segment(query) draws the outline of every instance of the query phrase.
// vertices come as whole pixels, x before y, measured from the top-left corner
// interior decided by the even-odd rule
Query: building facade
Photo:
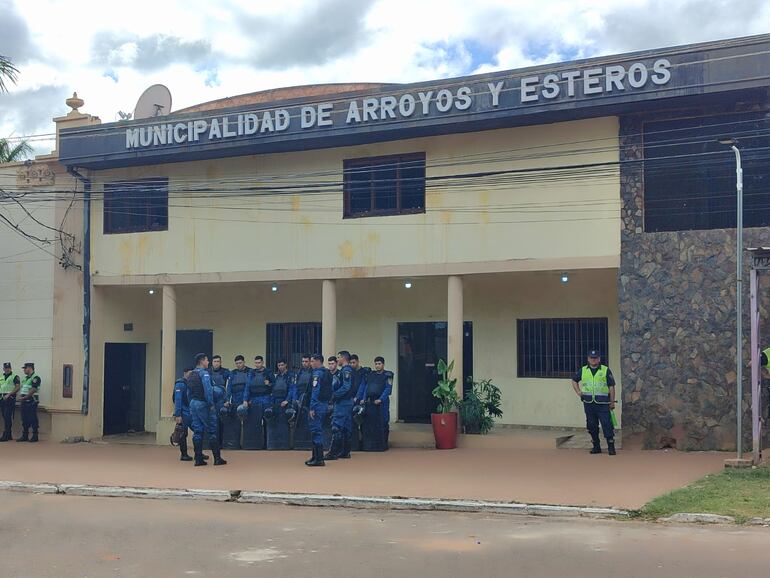
[[[770,37],[754,37],[410,85],[333,85],[276,90],[208,103],[155,118],[104,124],[75,110],[57,121],[58,151],[34,164],[54,164],[62,179],[33,187],[41,195],[48,191],[57,221],[80,240],[71,253],[82,267],[52,267],[50,397],[52,436],[93,438],[131,430],[156,432],[159,444],[169,439],[173,379],[197,350],[220,354],[229,363],[235,354],[265,355],[269,364],[284,356],[294,365],[304,351],[350,349],[368,365],[379,354],[396,374],[391,419],[417,423],[429,420],[438,358],[455,360],[457,377],[491,378],[503,391],[503,425],[580,428],[585,418],[568,382],[589,349],[601,349],[620,386],[623,436],[648,448],[727,449],[735,444],[734,314],[734,160],[715,140],[728,132],[747,142],[747,238],[759,244],[767,237],[770,175],[763,156],[768,101]],[[57,379],[64,365],[72,365],[71,398]]]

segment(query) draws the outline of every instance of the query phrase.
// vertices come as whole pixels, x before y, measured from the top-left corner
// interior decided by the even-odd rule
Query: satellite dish
[[[168,115],[170,111],[172,100],[170,92],[168,88],[161,84],[155,84],[145,90],[137,102],[133,115],[133,119],[143,119]]]

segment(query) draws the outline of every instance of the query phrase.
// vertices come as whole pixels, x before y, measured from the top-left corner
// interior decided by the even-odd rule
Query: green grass
[[[770,518],[770,467],[751,470],[728,470],[707,476],[687,486],[656,498],[644,506],[639,513],[642,517],[653,519],[679,513],[708,513],[735,517],[737,522],[742,523],[754,517]]]

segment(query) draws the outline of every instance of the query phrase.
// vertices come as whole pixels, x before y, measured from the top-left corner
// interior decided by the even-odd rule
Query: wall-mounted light
[[[274,283],[273,285],[272,283],[271,290],[273,292],[278,292],[278,285]]]
[[[412,287],[412,282],[408,280],[404,282],[404,287],[407,289],[411,289]]]
[[[155,291],[154,289],[149,289],[148,292],[149,295],[154,295]]]
[[[560,278],[561,283],[565,283],[564,284],[568,283],[569,279],[569,276],[566,272],[562,274]]]

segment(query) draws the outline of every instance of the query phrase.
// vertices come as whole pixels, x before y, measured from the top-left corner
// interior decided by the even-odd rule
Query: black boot
[[[305,465],[309,466],[313,465],[316,460],[317,454],[316,445],[314,444],[311,450],[311,456],[309,459],[305,461]]]
[[[338,457],[341,459],[350,459],[351,455],[351,443],[350,438],[345,437],[342,442],[342,448],[340,453]]]
[[[28,442],[29,440],[28,433],[28,429],[24,429],[21,437],[16,440],[18,442]]]
[[[12,437],[10,431],[6,430],[0,438],[0,442],[4,442],[11,441]]]
[[[214,440],[210,440],[210,445],[212,453],[214,457],[213,466],[226,465],[227,461],[222,458],[220,451],[219,442]]]
[[[323,448],[323,444],[315,444],[313,450],[313,458],[308,462],[306,462],[306,465],[311,466],[325,466]]]
[[[608,454],[611,455],[616,455],[616,451],[615,447],[614,440],[613,441],[609,441],[607,442],[608,446]]]
[[[38,432],[37,430],[33,430],[33,433],[30,439],[28,440],[31,442],[38,442],[39,440],[38,436]]]
[[[197,441],[193,440],[194,452],[194,466],[204,466],[208,465],[203,457],[202,448],[202,441]]]
[[[601,452],[600,442],[598,436],[599,435],[595,436],[592,435],[592,440],[593,446],[591,450],[590,449],[590,454],[600,454]]]
[[[179,446],[181,456],[180,457],[180,461],[192,461],[193,459],[188,453],[188,449],[187,438],[185,437],[180,441]]]
[[[341,451],[341,442],[342,444],[341,436],[337,433],[335,433],[332,438],[329,451],[327,453],[324,457],[325,460],[333,461],[338,459],[340,455]]]

